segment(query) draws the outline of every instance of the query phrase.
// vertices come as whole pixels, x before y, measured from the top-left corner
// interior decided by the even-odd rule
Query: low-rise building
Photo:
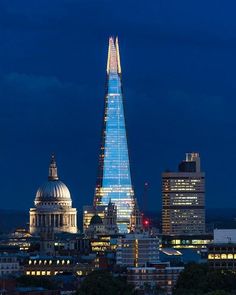
[[[60,255],[67,256],[76,256],[90,253],[91,251],[90,243],[90,239],[86,238],[83,234],[59,233],[54,235],[54,249],[55,255],[60,256]]]
[[[139,290],[143,290],[147,289],[150,290],[159,289],[163,291],[168,295],[171,295],[174,287],[177,281],[179,275],[181,271],[183,271],[184,267],[170,267],[170,263],[157,263],[152,265],[143,267],[127,267],[127,281],[135,286],[135,288]]]
[[[204,234],[198,235],[194,234],[192,235],[163,235],[162,237],[162,241],[161,243],[163,248],[168,248],[172,247],[178,249],[188,248],[192,248],[197,249],[206,248],[208,244],[212,243],[213,239],[213,234]]]
[[[53,276],[59,274],[67,273],[71,273],[79,276],[83,276],[86,275],[93,270],[93,267],[87,264],[80,263],[74,258],[70,256],[37,256],[35,257],[31,257],[28,261],[28,262],[24,267],[24,272],[26,275],[33,276]]]
[[[208,264],[210,268],[224,270],[222,269],[236,270],[236,229],[215,229],[214,232],[214,241],[213,243],[208,245]]]
[[[13,254],[2,253],[1,255],[0,253],[0,276],[11,275],[15,275],[19,274],[20,270],[19,260],[18,262],[17,257],[17,256]]]

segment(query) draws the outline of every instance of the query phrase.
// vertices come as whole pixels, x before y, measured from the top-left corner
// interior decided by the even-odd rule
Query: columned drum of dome
[[[68,188],[63,182],[59,180],[57,173],[57,167],[54,155],[52,157],[51,162],[49,168],[49,172],[48,181],[41,186],[37,191],[34,203],[35,207],[30,209],[30,234],[40,235],[41,237],[46,239],[50,237],[55,233],[62,232],[77,233],[77,210],[74,208],[72,208],[72,202],[70,193]]]
[[[117,207],[117,225],[119,229],[119,232],[128,232],[129,230],[130,220],[134,205],[134,194],[131,181],[130,169],[126,131],[121,80],[121,71],[118,39],[109,38],[109,44],[107,66],[107,92],[105,98],[104,127],[103,125],[102,141],[99,162],[99,171],[97,184],[95,194],[94,203],[95,207],[108,205],[110,199]]]

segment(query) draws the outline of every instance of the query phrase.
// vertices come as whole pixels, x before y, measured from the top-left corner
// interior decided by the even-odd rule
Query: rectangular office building
[[[205,175],[200,168],[200,157],[198,153],[186,153],[186,159],[179,164],[178,172],[164,172],[162,175],[162,233],[165,235],[200,235],[205,233]]]

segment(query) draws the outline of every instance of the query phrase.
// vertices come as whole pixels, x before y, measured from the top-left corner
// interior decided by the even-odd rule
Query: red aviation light
[[[145,218],[143,221],[143,225],[146,227],[148,227],[150,223],[149,219]]]

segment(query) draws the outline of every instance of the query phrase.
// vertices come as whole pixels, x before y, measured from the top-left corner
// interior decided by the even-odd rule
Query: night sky
[[[47,179],[50,154],[55,151],[60,176],[70,189],[75,206],[80,210],[83,205],[92,203],[96,179],[102,122],[108,36],[119,35],[128,138],[133,182],[137,197],[142,205],[143,183],[149,181],[148,204],[149,210],[159,210],[161,206],[161,173],[167,169],[176,170],[179,162],[185,158],[185,152],[200,152],[203,169],[206,173],[206,207],[236,207],[236,59],[236,1],[200,0],[196,1],[182,0],[115,1],[81,0],[0,0],[0,187],[1,209],[29,209],[32,205],[37,188]]]

